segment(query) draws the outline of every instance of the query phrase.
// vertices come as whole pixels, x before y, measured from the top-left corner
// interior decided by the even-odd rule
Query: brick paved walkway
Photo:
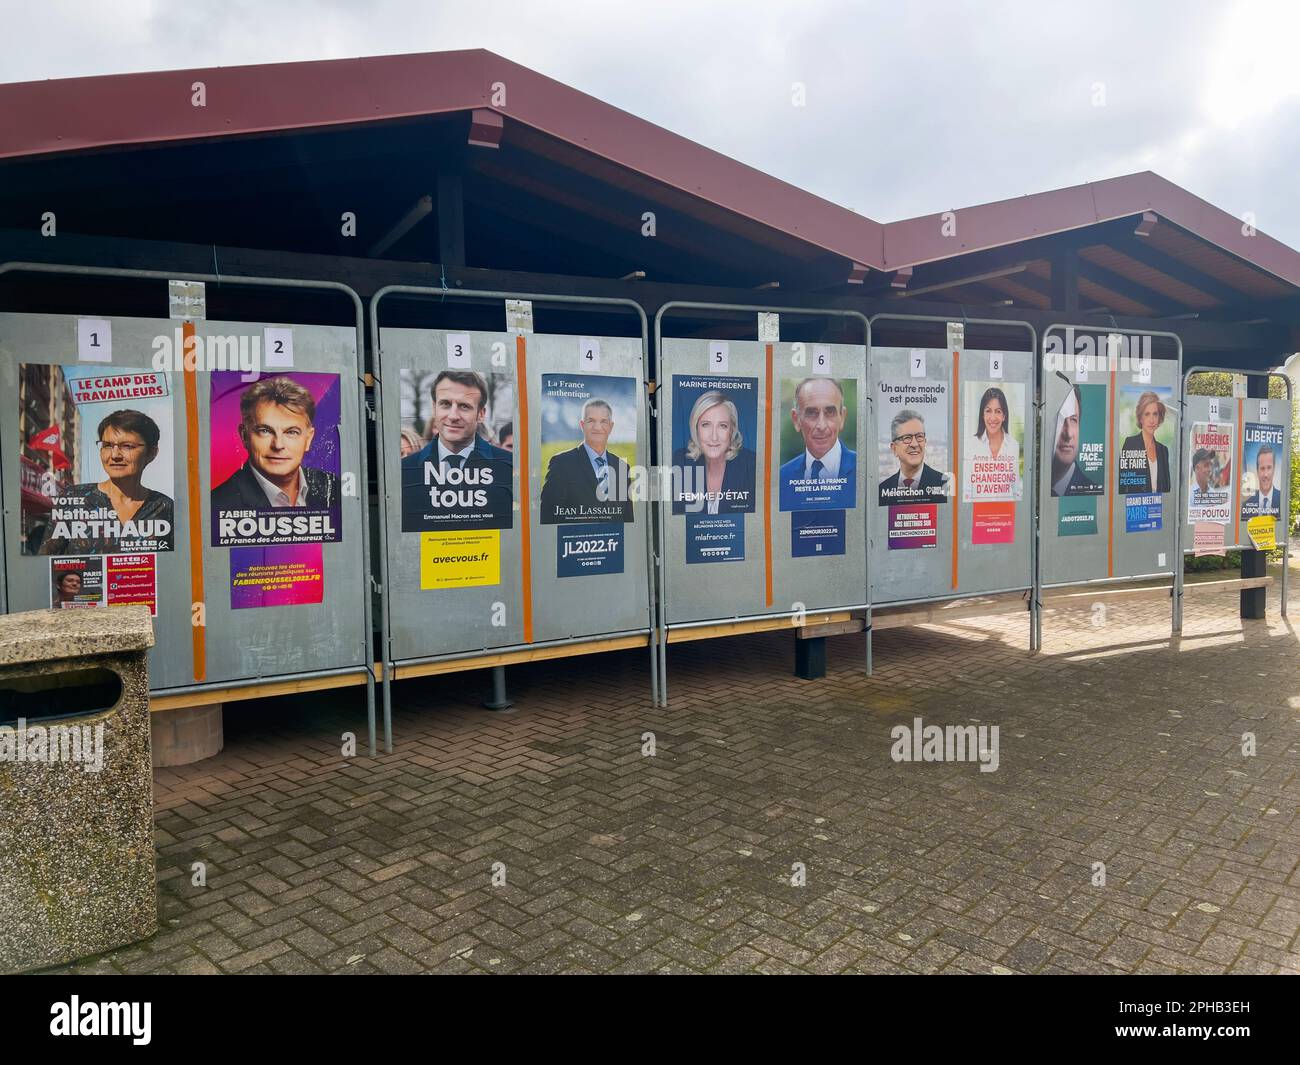
[[[1047,614],[1043,655],[1029,655],[1022,616],[880,633],[874,679],[860,674],[861,638],[833,638],[827,680],[792,679],[793,641],[787,632],[671,648],[672,709],[648,710],[643,652],[511,669],[512,713],[479,710],[488,683],[484,673],[398,685],[394,756],[342,761],[338,735],[365,729],[352,695],[228,706],[226,752],[200,765],[155,774],[162,930],[150,941],[74,967],[74,971],[177,972],[441,971],[538,972],[1300,972],[1299,661],[1294,631],[1278,619],[1242,623],[1232,593],[1189,600],[1184,639],[1171,648],[1165,604],[1111,605],[1101,626],[1087,608]],[[930,724],[999,724],[1000,769],[982,774],[974,764],[895,764],[889,730],[917,715]],[[207,887],[191,886],[191,863],[207,863]],[[642,733],[655,733],[657,756],[642,757]],[[1257,756],[1242,756],[1242,733],[1256,734]],[[1106,863],[1106,887],[1092,886],[1093,862]],[[793,863],[806,866],[806,887],[791,886]],[[490,884],[495,862],[504,863],[505,887]]]

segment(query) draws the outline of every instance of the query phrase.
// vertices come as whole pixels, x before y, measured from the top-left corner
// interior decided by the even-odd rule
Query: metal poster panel
[[[641,338],[537,334],[528,338],[530,474],[529,508],[534,641],[581,640],[649,632],[651,621],[647,544],[649,513],[649,438]]]
[[[670,502],[664,509],[666,611],[670,625],[768,615],[790,615],[866,604],[865,467],[859,458],[866,446],[866,419],[859,406],[865,391],[865,350],[862,346],[663,339],[660,371],[659,410],[661,454],[671,458]]]
[[[871,551],[873,605],[951,598],[1027,588],[1032,584],[1033,370],[1031,353],[965,349],[956,354],[944,349],[872,347],[870,359],[874,449],[870,457],[874,492]]]
[[[0,409],[0,470],[16,504],[5,512],[8,609],[104,607],[143,602],[158,618],[149,674],[154,691],[364,666],[370,645],[362,611],[352,608],[366,592],[367,563],[361,551],[362,506],[355,329],[345,327],[201,321],[194,326],[197,372],[186,382],[181,329],[165,319],[115,318],[105,322],[108,360],[76,361],[76,316],[0,314],[0,390],[16,399]],[[265,380],[283,382],[253,406],[247,420],[239,399]],[[191,424],[199,444],[194,460],[200,496],[190,499],[187,442]],[[284,354],[275,373],[264,372],[274,353],[262,347],[268,335],[277,337]],[[231,517],[238,526],[222,546],[222,521]],[[191,537],[193,513],[202,532]],[[194,562],[202,584],[191,584]],[[266,534],[256,522],[272,519]]]
[[[591,357],[584,362],[580,338],[572,336],[383,328],[381,335],[385,397],[382,425],[389,473],[388,528],[391,657],[398,662],[562,640],[588,639],[650,630],[644,479],[648,450],[640,338],[582,338]],[[521,343],[527,381],[516,380]],[[600,351],[599,372],[586,372]],[[526,474],[529,495],[520,492]]]
[[[1176,497],[1181,484],[1178,464],[1180,381],[1175,360],[1151,360],[1141,369],[1117,359],[1114,369],[1100,356],[1082,371],[1067,372],[1050,366],[1044,371],[1043,411],[1041,444],[1043,457],[1040,562],[1044,586],[1172,573],[1175,562],[1177,528]]]
[[[1291,412],[1285,399],[1210,397],[1190,394],[1186,397],[1187,425],[1184,442],[1185,511],[1189,528],[1183,547],[1194,548],[1194,531],[1199,530],[1208,546],[1213,528],[1223,531],[1222,548],[1216,534],[1206,552],[1253,547],[1252,522],[1256,538],[1272,536],[1278,542],[1285,540],[1290,524],[1290,466]]]

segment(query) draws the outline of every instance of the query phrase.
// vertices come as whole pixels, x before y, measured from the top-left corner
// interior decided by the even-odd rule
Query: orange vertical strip
[[[769,343],[766,347],[766,391],[764,411],[765,422],[763,474],[765,485],[769,485],[771,480],[772,429],[774,360],[773,345]],[[764,525],[765,567],[765,602],[768,607],[773,606],[773,548],[770,491],[765,491]]]
[[[203,607],[203,617],[199,619],[191,615],[193,679],[200,682],[206,679],[206,620],[203,563],[203,529],[199,467],[200,441],[198,406],[195,325],[186,319],[183,323],[184,381],[187,454],[186,471],[187,477],[190,579],[192,604]]]
[[[518,402],[518,423],[515,436],[518,459],[520,494],[520,519],[522,574],[523,638],[525,643],[533,643],[533,617],[531,559],[531,506],[529,470],[529,435],[525,335],[519,334],[516,341],[517,360],[515,389]]]
[[[1237,417],[1239,428],[1239,438],[1236,456],[1230,462],[1230,475],[1234,477],[1236,484],[1234,496],[1235,500],[1234,513],[1234,544],[1242,544],[1240,533],[1241,487],[1242,472],[1240,465],[1244,460],[1244,401],[1238,397],[1237,408]]]
[[[953,533],[952,541],[951,584],[952,589],[957,590],[959,583],[960,500],[960,486],[962,474],[960,462],[960,444],[959,364],[960,352],[954,349],[953,354],[952,389],[953,393],[952,418],[952,474],[956,482],[954,486],[954,495],[951,501]]]
[[[1111,459],[1115,457],[1114,432],[1115,409],[1117,404],[1116,384],[1117,380],[1117,371],[1112,368],[1108,400],[1110,408],[1106,454],[1107,469],[1103,472],[1106,479],[1108,546],[1108,577],[1114,577],[1113,554],[1114,528],[1113,517],[1115,480],[1117,476],[1118,466],[1117,460],[1115,465],[1116,475],[1110,476]]]

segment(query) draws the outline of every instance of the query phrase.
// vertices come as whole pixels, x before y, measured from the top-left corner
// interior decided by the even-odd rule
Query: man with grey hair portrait
[[[626,463],[607,448],[614,427],[613,408],[607,400],[593,396],[584,403],[579,424],[584,439],[577,446],[554,456],[548,466],[540,498],[540,521],[544,524],[561,524],[577,522],[611,522],[626,523],[632,521],[632,504],[630,498],[618,498],[627,494],[628,477]]]
[[[910,409],[904,409],[895,414],[890,427],[890,447],[899,467],[897,471],[879,483],[879,505],[931,502],[944,502],[948,499],[947,476],[925,463],[927,437],[924,420],[919,413]]]

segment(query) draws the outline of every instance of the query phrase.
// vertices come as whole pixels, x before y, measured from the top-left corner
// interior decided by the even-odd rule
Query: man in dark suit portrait
[[[444,370],[435,377],[431,391],[433,401],[432,438],[423,448],[401,459],[402,531],[434,530],[440,528],[512,528],[512,453],[495,446],[479,434],[486,414],[488,384],[476,371]]]
[[[944,474],[925,463],[927,440],[924,420],[920,414],[907,408],[897,413],[891,423],[891,450],[900,467],[894,474],[880,482],[878,488],[880,505],[945,502],[948,498],[947,479]]]
[[[338,476],[302,464],[314,438],[315,401],[308,390],[287,377],[262,378],[246,389],[240,399],[241,424],[238,431],[248,457],[242,467],[210,492],[212,511],[266,510],[273,508],[329,508],[340,501],[340,485]]]
[[[612,407],[606,400],[594,397],[584,402],[580,424],[584,439],[577,447],[557,454],[550,460],[540,498],[540,519],[543,524],[560,524],[572,522],[628,522],[632,520],[631,499],[616,500],[620,487],[628,484],[625,462],[607,449],[608,441],[614,427]]]
[[[1051,496],[1056,497],[1093,494],[1100,494],[1101,487],[1084,474],[1077,462],[1079,452],[1080,430],[1081,396],[1077,385],[1071,383],[1070,390],[1057,412],[1055,442],[1052,459],[1051,478]]]
[[[1280,517],[1281,501],[1280,489],[1274,486],[1276,455],[1274,449],[1268,445],[1261,445],[1256,454],[1256,472],[1258,483],[1258,490],[1242,498],[1241,516],[1245,518],[1260,516]]]
[[[781,510],[799,509],[801,505],[824,509],[853,508],[856,504],[856,453],[841,442],[840,436],[844,429],[847,412],[842,387],[832,377],[820,376],[807,378],[796,386],[790,416],[794,427],[802,437],[805,449],[780,467],[778,480]]]

